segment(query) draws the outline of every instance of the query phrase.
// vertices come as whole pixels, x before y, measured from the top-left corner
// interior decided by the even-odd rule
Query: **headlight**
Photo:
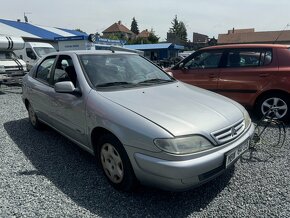
[[[247,111],[245,110],[243,110],[243,114],[245,123],[245,128],[247,128],[251,123],[251,119]]]
[[[166,152],[176,154],[185,154],[194,153],[212,148],[214,147],[208,140],[201,136],[195,135],[196,136],[191,136],[178,138],[170,139],[155,139],[154,142],[157,147]]]
[[[0,73],[5,73],[6,71],[4,66],[2,65],[0,65]]]

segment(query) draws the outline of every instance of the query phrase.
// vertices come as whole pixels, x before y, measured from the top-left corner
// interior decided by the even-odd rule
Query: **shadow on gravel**
[[[273,162],[277,158],[284,158],[284,154],[283,149],[289,149],[289,144],[286,143],[289,137],[289,133],[288,130],[290,126],[289,122],[286,123],[273,121],[273,122],[262,121],[256,117],[253,111],[249,111],[252,120],[256,125],[254,133],[260,135],[256,141],[256,144],[254,138],[251,142],[251,145],[249,150],[243,155],[241,159],[241,163],[262,163]],[[259,124],[258,129],[257,124]]]
[[[234,172],[233,168],[229,170],[223,175],[200,187],[191,191],[175,193],[162,191],[142,186],[133,193],[121,193],[112,188],[107,182],[100,169],[97,169],[94,157],[79,148],[74,144],[56,132],[48,128],[42,131],[34,130],[30,125],[27,119],[23,119],[5,123],[4,127],[11,138],[33,165],[36,169],[31,171],[18,172],[17,175],[22,176],[35,176],[40,175],[44,176],[78,205],[101,217],[184,217],[196,212],[203,210],[227,185]]]

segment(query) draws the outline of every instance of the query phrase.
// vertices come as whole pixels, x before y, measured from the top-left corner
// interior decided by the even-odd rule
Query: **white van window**
[[[47,54],[54,52],[56,52],[55,48],[47,47],[33,47],[38,56],[41,57]]]

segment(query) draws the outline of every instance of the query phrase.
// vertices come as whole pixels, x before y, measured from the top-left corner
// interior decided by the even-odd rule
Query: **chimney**
[[[121,25],[121,20],[120,21],[119,19],[118,24]]]
[[[230,34],[234,34],[235,29],[233,28],[232,30],[228,30],[228,36]]]

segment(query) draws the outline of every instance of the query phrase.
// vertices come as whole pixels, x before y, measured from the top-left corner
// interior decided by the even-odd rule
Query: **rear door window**
[[[270,50],[245,49],[242,50],[233,50],[228,52],[227,59],[226,67],[253,67],[264,66],[270,64],[272,60],[272,51]]]

